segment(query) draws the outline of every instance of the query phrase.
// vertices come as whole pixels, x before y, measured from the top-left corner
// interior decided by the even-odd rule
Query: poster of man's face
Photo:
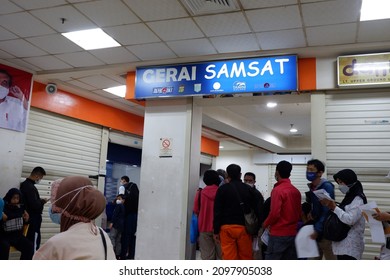
[[[28,108],[28,104],[30,97],[32,81],[32,74],[12,67],[0,64],[0,134],[2,129],[7,129],[24,132],[26,127],[26,121]]]

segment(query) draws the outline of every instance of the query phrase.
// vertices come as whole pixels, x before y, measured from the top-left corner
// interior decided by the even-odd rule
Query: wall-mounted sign
[[[342,56],[338,57],[337,62],[338,82],[338,86],[342,87],[351,86],[366,86],[390,84],[390,53],[380,53],[378,54],[356,55],[346,56]]]
[[[160,138],[160,153],[159,157],[162,158],[168,158],[172,157],[172,153],[173,139],[171,138]]]
[[[265,57],[234,60],[209,62],[192,64],[154,67],[143,67],[137,68],[136,73],[135,95],[136,99],[163,97],[228,94],[252,92],[264,92],[293,91],[297,90],[297,56],[287,56]]]

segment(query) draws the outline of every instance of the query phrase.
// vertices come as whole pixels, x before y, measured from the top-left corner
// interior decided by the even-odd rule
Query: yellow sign
[[[390,53],[381,53],[377,54],[357,55],[346,56],[342,56],[338,57],[337,62],[338,82],[338,86],[342,87],[349,86],[364,86],[381,85],[390,84]]]

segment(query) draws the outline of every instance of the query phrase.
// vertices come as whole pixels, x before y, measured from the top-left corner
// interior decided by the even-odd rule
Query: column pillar
[[[198,185],[200,164],[201,121],[201,108],[195,105],[192,98],[182,98],[178,99],[165,99],[151,100],[146,102],[144,121],[144,132],[140,181],[140,193],[135,258],[140,260],[155,259],[190,259],[192,254],[192,247],[189,241],[189,219],[192,212],[193,200]]]

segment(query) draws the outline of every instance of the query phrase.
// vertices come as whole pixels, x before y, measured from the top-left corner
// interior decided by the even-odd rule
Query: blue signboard
[[[297,90],[297,55],[287,56],[263,57],[256,58],[221,61],[168,66],[151,67],[143,67],[137,68],[136,73],[135,96],[138,99],[162,97],[168,97],[204,95],[222,94],[270,92],[285,91],[293,91]]]

